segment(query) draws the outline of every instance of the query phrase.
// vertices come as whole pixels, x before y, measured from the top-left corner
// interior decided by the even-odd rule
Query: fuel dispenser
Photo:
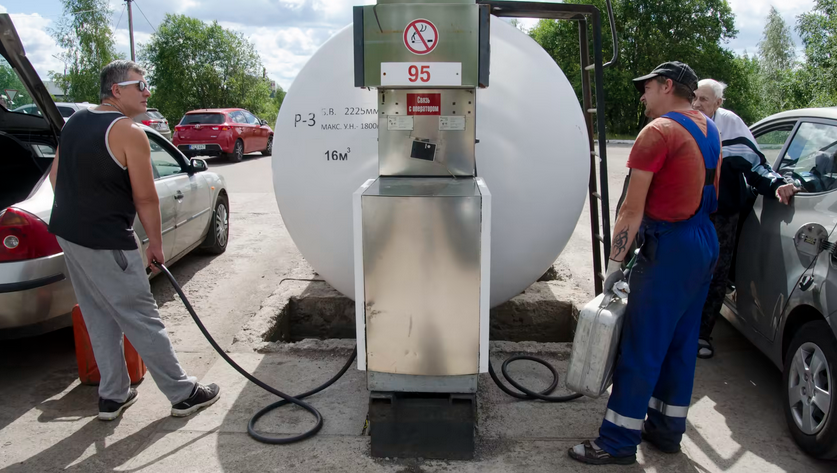
[[[478,177],[475,161],[477,90],[488,86],[489,56],[489,8],[467,0],[433,4],[383,0],[374,6],[354,7],[354,86],[376,89],[378,104],[378,178],[367,180],[353,195],[355,287],[358,369],[367,371],[372,456],[423,456],[429,458],[470,458],[473,454],[475,403],[478,375],[488,370],[488,327],[490,276],[491,195],[485,181]]]

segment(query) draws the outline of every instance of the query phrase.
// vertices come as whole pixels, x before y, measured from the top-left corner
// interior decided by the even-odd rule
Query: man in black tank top
[[[92,109],[77,111],[65,124],[49,177],[56,195],[48,229],[58,237],[89,336],[101,377],[99,388],[99,419],[114,420],[137,399],[137,392],[131,387],[123,350],[123,335],[129,339],[151,372],[155,383],[172,403],[172,416],[186,416],[217,401],[220,391],[216,384],[202,385],[185,373],[179,363],[157,310],[133,228],[134,219],[138,215],[149,239],[146,253],[148,264],[165,261],[162,244],[160,207],[153,176],[149,141],[144,131],[130,119],[145,112],[150,94],[142,68],[130,61],[118,60],[108,65],[101,72],[101,105]]]

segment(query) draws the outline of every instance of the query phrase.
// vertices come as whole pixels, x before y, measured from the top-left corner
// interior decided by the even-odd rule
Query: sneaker
[[[173,405],[171,411],[171,415],[175,417],[183,417],[188,416],[201,409],[211,405],[219,399],[220,395],[220,389],[216,384],[202,385],[197,383],[190,397],[185,400]]]
[[[136,389],[130,388],[128,397],[124,402],[120,402],[99,398],[99,408],[98,419],[104,421],[110,421],[114,420],[120,416],[124,410],[132,405],[136,402],[138,395]]]

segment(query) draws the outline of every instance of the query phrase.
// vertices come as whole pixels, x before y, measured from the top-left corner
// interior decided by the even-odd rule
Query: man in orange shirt
[[[698,78],[688,65],[678,62],[667,62],[657,67],[652,73],[634,80],[649,118],[655,118],[637,137],[627,164],[631,171],[630,183],[615,226],[604,291],[611,292],[614,284],[625,277],[620,267],[636,235],[640,251],[629,279],[630,291],[612,392],[598,438],[586,441],[568,450],[570,457],[588,464],[633,464],[636,460],[636,447],[643,438],[668,454],[679,451],[692,392],[701,314],[719,252],[717,235],[709,216],[717,207],[721,145],[719,133],[713,122],[700,112],[691,109]]]

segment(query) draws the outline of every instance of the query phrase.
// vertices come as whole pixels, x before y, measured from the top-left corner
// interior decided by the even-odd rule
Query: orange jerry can
[[[90,385],[98,385],[101,378],[95,358],[88,333],[79,307],[77,304],[72,311],[72,316],[74,336],[80,383]],[[125,337],[124,344],[124,354],[130,378],[132,384],[138,383],[144,376],[147,370],[144,363],[135,349]]]

